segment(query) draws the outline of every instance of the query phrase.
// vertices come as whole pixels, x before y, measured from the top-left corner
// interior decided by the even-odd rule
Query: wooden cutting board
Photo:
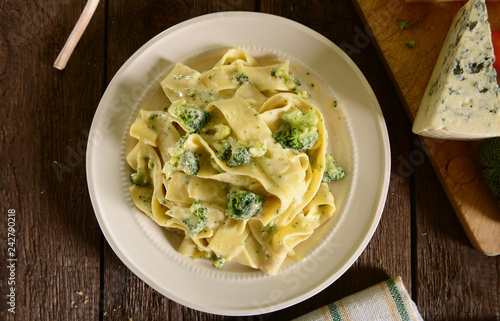
[[[353,0],[366,27],[361,38],[370,35],[399,94],[410,120],[413,121],[438,56],[454,16],[466,2],[462,1],[434,3],[407,3],[403,0]],[[483,180],[477,154],[481,142],[440,140],[421,137],[420,138],[457,215],[468,237],[475,248],[487,255],[500,255],[500,211],[499,200],[488,189]],[[500,30],[500,2],[487,1],[490,23],[493,30]],[[411,29],[400,30],[396,19],[403,19],[412,25]],[[415,46],[412,50],[404,43],[415,40]],[[359,40],[354,39],[354,45],[361,44]]]

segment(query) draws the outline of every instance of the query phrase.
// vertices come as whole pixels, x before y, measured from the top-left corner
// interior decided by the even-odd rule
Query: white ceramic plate
[[[272,15],[248,12],[225,12],[198,17],[179,24],[163,32],[144,45],[122,66],[110,83],[97,109],[90,132],[87,153],[87,177],[90,195],[98,222],[108,242],[125,265],[149,285],[167,297],[190,308],[216,314],[231,315],[249,315],[266,313],[288,307],[309,298],[325,288],[341,276],[356,260],[371,238],[379,222],[386,198],[390,173],[390,156],[388,136],[380,107],[367,81],[349,57],[325,37],[298,23]],[[290,59],[294,65],[311,73],[321,85],[327,97],[339,99],[346,115],[340,115],[329,106],[319,106],[325,114],[330,143],[329,150],[347,170],[347,177],[331,186],[338,206],[335,217],[315,232],[312,237],[297,248],[297,253],[305,255],[306,262],[287,261],[278,275],[272,276],[248,268],[227,264],[221,270],[211,267],[208,262],[184,257],[175,251],[180,239],[157,226],[135,208],[128,194],[129,173],[124,160],[126,153],[128,128],[140,108],[156,109],[166,102],[160,93],[158,84],[175,62],[185,62],[225,47],[241,47],[258,58],[273,54]]]

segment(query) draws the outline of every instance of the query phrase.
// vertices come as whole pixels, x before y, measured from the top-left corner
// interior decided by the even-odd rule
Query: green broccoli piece
[[[251,160],[251,155],[248,147],[244,145],[240,145],[240,146],[232,148],[231,155],[228,160],[226,164],[229,167],[236,167],[245,164],[249,163]]]
[[[183,167],[186,174],[192,176],[196,175],[198,173],[199,169],[199,159],[197,154],[192,151],[188,149],[183,152],[183,153],[180,158],[180,163]]]
[[[277,224],[270,223],[265,226],[265,229],[266,227],[265,232],[268,234],[273,234],[277,229]]]
[[[481,165],[488,167],[500,167],[500,137],[495,137],[493,138],[485,139],[482,143],[479,150],[479,160]]]
[[[177,164],[180,158],[178,157],[183,153],[184,149],[184,144],[187,140],[189,138],[190,134],[188,133],[177,140],[174,146],[167,148],[168,153],[174,158],[170,160],[170,164],[172,165]]]
[[[146,171],[146,170],[142,168],[138,168],[137,172],[136,173],[132,173],[130,176],[131,181],[136,185],[141,186],[148,186],[151,182],[150,177]]]
[[[140,160],[136,172],[130,175],[130,179],[135,185],[140,186],[146,186],[150,185],[151,181],[150,175],[149,175],[147,169],[146,171],[146,167],[150,169],[150,170],[154,169],[154,161],[148,157],[144,157],[143,160],[144,161]]]
[[[479,160],[481,165],[485,166],[482,172],[485,181],[488,187],[495,196],[500,197],[500,137],[495,137],[484,140],[480,147],[479,152]]]
[[[215,150],[216,148],[218,158],[222,160],[227,160],[226,165],[230,167],[234,167],[249,163],[251,160],[251,155],[248,147],[245,143],[238,141],[231,137],[228,139],[219,141],[214,144]]]
[[[415,41],[411,40],[413,41],[408,41],[404,43],[410,48],[414,48],[415,46]]]
[[[197,174],[199,170],[199,159],[198,155],[189,149],[186,149],[182,154],[178,156],[174,156],[170,158],[170,165],[171,169],[175,169],[182,170],[188,175],[193,176]]]
[[[248,219],[254,216],[262,209],[264,202],[265,198],[250,191],[233,188],[227,195],[228,200],[226,212],[226,215],[233,219],[244,220]]]
[[[207,221],[207,213],[208,211],[206,207],[201,206],[200,201],[196,201],[190,206],[189,211],[187,216],[180,221],[184,224],[188,230],[188,234],[198,234],[204,228]]]
[[[227,140],[222,140],[215,143],[215,148],[217,152],[217,157],[222,160],[227,160],[231,155],[232,147],[231,143]]]
[[[299,88],[296,87],[292,89],[292,93],[296,94],[297,95],[301,98],[305,100],[308,100],[311,96],[311,95],[307,93],[307,91],[299,89]]]
[[[500,197],[500,168],[487,168],[483,170],[483,177],[488,186],[490,190],[495,196]]]
[[[331,181],[335,181],[340,179],[344,177],[345,173],[344,169],[340,166],[337,163],[331,154],[326,154],[325,157],[325,168],[323,177],[322,182],[325,183],[330,183]]]
[[[289,73],[288,67],[288,63],[284,63],[278,67],[273,67],[270,72],[273,77],[284,80],[285,84],[289,89],[289,91],[297,95],[305,100],[310,99],[311,95],[307,93],[307,91],[297,88],[301,86],[300,80]]]
[[[403,19],[397,19],[397,23],[399,28],[400,28],[400,30],[406,29],[410,29],[413,27],[410,24]]]
[[[187,140],[189,138],[190,134],[189,133],[183,136],[177,141],[175,145],[178,150],[182,150],[184,146],[184,144]]]
[[[212,262],[212,266],[218,268],[222,268],[226,260],[224,257],[219,257],[215,255],[213,255],[212,257],[211,255],[210,261]]]
[[[233,73],[232,78],[232,79],[235,83],[240,84],[244,83],[249,81],[248,76],[245,72],[240,70],[237,70]]]
[[[283,79],[288,82],[289,78],[287,67],[287,64],[282,64],[281,66],[277,67],[273,67],[271,70],[271,76],[275,77],[276,78]]]
[[[168,108],[168,112],[179,119],[185,126],[190,133],[199,133],[209,120],[211,116],[205,110],[201,108],[197,105],[191,104],[193,105],[187,104],[185,100],[181,101],[176,101]]]
[[[298,151],[306,150],[312,147],[318,138],[319,134],[317,127],[317,124],[319,120],[318,116],[312,108],[310,109],[304,114],[298,109],[294,107],[281,116],[282,124],[280,128],[273,133],[273,138],[285,148],[289,148]]]

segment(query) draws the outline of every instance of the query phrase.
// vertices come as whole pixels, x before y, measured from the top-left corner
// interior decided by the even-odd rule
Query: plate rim
[[[155,290],[169,299],[188,307],[204,312],[225,315],[239,316],[261,314],[280,310],[308,299],[320,292],[330,285],[349,269],[365,249],[376,230],[380,221],[386,201],[389,187],[391,162],[389,137],[380,106],[373,90],[362,73],[349,56],[330,40],[321,34],[306,26],[290,19],[267,13],[239,11],[226,11],[206,14],[189,19],[172,26],[159,33],[144,44],[130,56],[114,75],[101,98],[93,119],[88,138],[86,164],[87,184],[93,208],[100,227],[108,243],[119,258],[134,274]],[[191,302],[187,302],[170,291],[167,296],[164,290],[144,273],[137,268],[121,250],[115,239],[109,237],[112,233],[102,221],[100,204],[96,201],[95,188],[91,183],[93,170],[92,157],[93,150],[90,143],[94,132],[96,119],[103,111],[102,102],[107,94],[116,88],[123,73],[136,58],[146,51],[154,44],[165,36],[191,24],[215,18],[226,17],[237,17],[239,16],[254,17],[275,20],[298,27],[337,52],[349,65],[364,86],[375,112],[377,127],[384,150],[381,154],[384,173],[377,199],[377,206],[374,210],[374,219],[368,227],[368,230],[363,239],[358,240],[354,254],[342,264],[342,268],[330,275],[319,285],[291,299],[280,302],[276,304],[261,308],[236,309],[231,310],[208,307]]]

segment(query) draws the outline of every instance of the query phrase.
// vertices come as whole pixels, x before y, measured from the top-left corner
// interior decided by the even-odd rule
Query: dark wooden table
[[[356,31],[364,28],[350,0],[310,1],[288,0],[193,0],[101,1],[90,24],[64,71],[55,70],[52,65],[86,3],[82,0],[3,0],[0,4],[0,167],[4,173],[1,181],[0,258],[0,320],[158,320],[284,320],[300,315],[399,274],[425,320],[500,320],[500,257],[488,257],[472,248],[439,182],[416,137],[411,133],[410,124],[395,91],[373,46],[369,43],[351,56],[371,84],[383,111],[391,140],[392,163],[389,193],[381,221],[373,238],[355,264],[331,286],[309,300],[283,310],[261,316],[238,318],[210,315],[186,308],[160,295],[133,274],[115,255],[101,233],[88,195],[85,172],[85,152],[88,132],[95,111],[106,86],[126,59],[151,38],[168,27],[192,17],[212,12],[237,10],[266,12],[293,19],[319,32],[336,43],[354,44]],[[15,296],[15,314],[8,312],[11,296]],[[9,238],[9,225],[15,229],[15,245]],[[15,269],[9,268],[8,258],[15,258]]]

